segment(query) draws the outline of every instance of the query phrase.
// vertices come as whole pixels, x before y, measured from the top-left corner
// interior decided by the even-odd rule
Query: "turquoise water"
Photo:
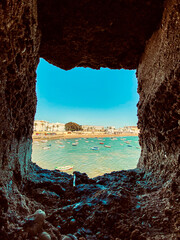
[[[73,170],[65,171],[71,174],[74,171],[86,172],[89,177],[93,177],[114,171],[124,170],[129,169],[136,168],[140,154],[140,149],[138,141],[138,137],[134,136],[130,136],[128,137],[116,137],[117,140],[113,140],[110,138],[104,138],[100,140],[96,138],[80,139],[74,139],[58,140],[62,145],[55,140],[50,140],[46,143],[40,142],[34,142],[33,144],[32,161],[37,163],[40,167],[50,169],[55,169],[55,167],[63,167],[68,165],[73,166]],[[100,150],[91,150],[91,147],[98,147]],[[78,142],[78,146],[72,146],[72,143]],[[105,145],[111,146],[111,148],[106,148]],[[101,142],[105,143],[103,145],[99,144]],[[50,147],[47,149],[42,149],[45,147]],[[128,140],[128,143],[124,142]]]

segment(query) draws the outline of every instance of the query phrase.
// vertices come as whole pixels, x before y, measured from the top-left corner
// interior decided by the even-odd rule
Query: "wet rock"
[[[0,188],[0,213],[3,212],[7,212],[8,208],[8,202],[5,194],[3,190]]]
[[[72,240],[72,238],[68,236],[62,235],[62,240]]]
[[[51,236],[46,232],[42,232],[40,235],[39,240],[51,240]]]
[[[60,200],[60,196],[54,192],[43,189],[38,188],[38,189],[33,190],[33,194],[35,198],[36,197],[40,203],[41,202],[42,204],[49,205],[54,205],[54,202]]]
[[[73,234],[67,234],[67,236],[71,238],[73,240],[78,240],[76,236]]]
[[[45,220],[46,215],[45,212],[40,209],[38,210],[33,214],[27,217],[27,219],[22,224],[23,229],[31,236],[35,236],[42,232],[42,228]]]
[[[131,233],[130,238],[132,240],[138,240],[140,235],[140,233],[139,229],[136,229]]]
[[[75,183],[76,181],[76,185],[82,184],[86,184],[89,183],[89,178],[87,174],[86,173],[82,173],[77,171],[74,171],[73,174],[74,174],[76,178]]]

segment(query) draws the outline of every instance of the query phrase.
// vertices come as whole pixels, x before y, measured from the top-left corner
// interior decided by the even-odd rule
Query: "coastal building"
[[[55,123],[49,123],[48,126],[48,131],[55,132],[65,132],[65,124],[57,122]]]
[[[139,132],[139,128],[138,130],[137,126],[125,126],[121,128],[119,128],[119,132],[122,133],[134,133],[138,134]]]
[[[103,132],[104,130],[104,126],[100,126],[90,125],[82,125],[82,128],[84,132]]]
[[[115,130],[116,130],[115,127],[116,126],[108,126],[106,129],[106,133],[109,134],[114,134]]]
[[[35,120],[34,123],[34,131],[39,132],[65,132],[65,124],[57,122],[58,123],[50,123],[46,121],[40,120]]]
[[[38,120],[34,121],[34,123],[33,130],[39,132],[41,132],[46,131],[47,127],[49,123],[49,122],[41,120]]]

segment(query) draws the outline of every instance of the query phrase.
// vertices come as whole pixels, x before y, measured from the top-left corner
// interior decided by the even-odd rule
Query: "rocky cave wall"
[[[25,1],[9,0],[0,2],[0,83],[0,175],[2,180],[16,179],[18,182],[28,171],[31,157],[32,133],[34,116],[36,109],[36,96],[35,89],[36,75],[35,71],[39,60],[38,54],[40,37],[37,28],[37,5],[35,0]]]
[[[142,149],[140,160],[138,166],[145,169],[150,172],[154,172],[158,176],[164,176],[169,177],[170,173],[176,172],[178,170],[180,161],[180,0],[170,0],[165,2],[165,8],[162,21],[159,29],[155,32],[147,43],[144,53],[141,58],[137,73],[138,79],[138,92],[140,96],[140,100],[138,104],[138,114],[140,133],[140,142]]]
[[[164,9],[163,21],[159,26],[163,8],[163,1],[150,0],[146,1],[126,1],[98,1],[55,1],[38,1],[38,20],[37,16],[37,4],[35,0],[27,1],[10,0],[0,2],[0,56],[1,66],[0,77],[1,85],[0,89],[1,93],[0,105],[1,109],[0,118],[0,174],[3,179],[10,179],[14,178],[19,181],[28,171],[30,164],[33,120],[36,108],[36,96],[35,89],[36,69],[40,55],[50,62],[64,69],[69,69],[76,66],[80,66],[96,68],[105,67],[118,69],[122,68],[133,69],[138,67],[138,74],[140,101],[138,105],[139,126],[141,130],[140,139],[142,150],[139,166],[149,171],[160,172],[165,175],[177,167],[179,160],[178,140],[179,130],[179,67],[179,15],[180,5],[179,0],[167,0]],[[43,34],[39,51],[40,37],[40,33]]]

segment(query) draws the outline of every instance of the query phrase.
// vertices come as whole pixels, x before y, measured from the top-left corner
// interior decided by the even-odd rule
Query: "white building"
[[[48,131],[55,132],[64,132],[65,130],[65,124],[57,122],[55,123],[49,123],[48,126]]]
[[[90,132],[100,132],[104,131],[104,126],[100,126],[88,125],[82,125],[82,126],[83,131]]]
[[[34,131],[36,131],[41,132],[46,131],[47,127],[49,123],[49,122],[41,120],[38,120],[34,121],[34,126],[33,127]]]
[[[139,128],[138,130],[137,126],[124,126],[123,128],[119,128],[119,132],[124,133],[134,133],[138,134],[139,132]]]
[[[106,133],[110,134],[114,134],[115,130],[115,126],[108,126],[106,129]]]
[[[47,131],[48,132],[64,132],[65,130],[65,124],[56,122],[57,123],[50,123],[46,121],[41,120],[38,120],[34,121],[34,131],[41,132]]]

